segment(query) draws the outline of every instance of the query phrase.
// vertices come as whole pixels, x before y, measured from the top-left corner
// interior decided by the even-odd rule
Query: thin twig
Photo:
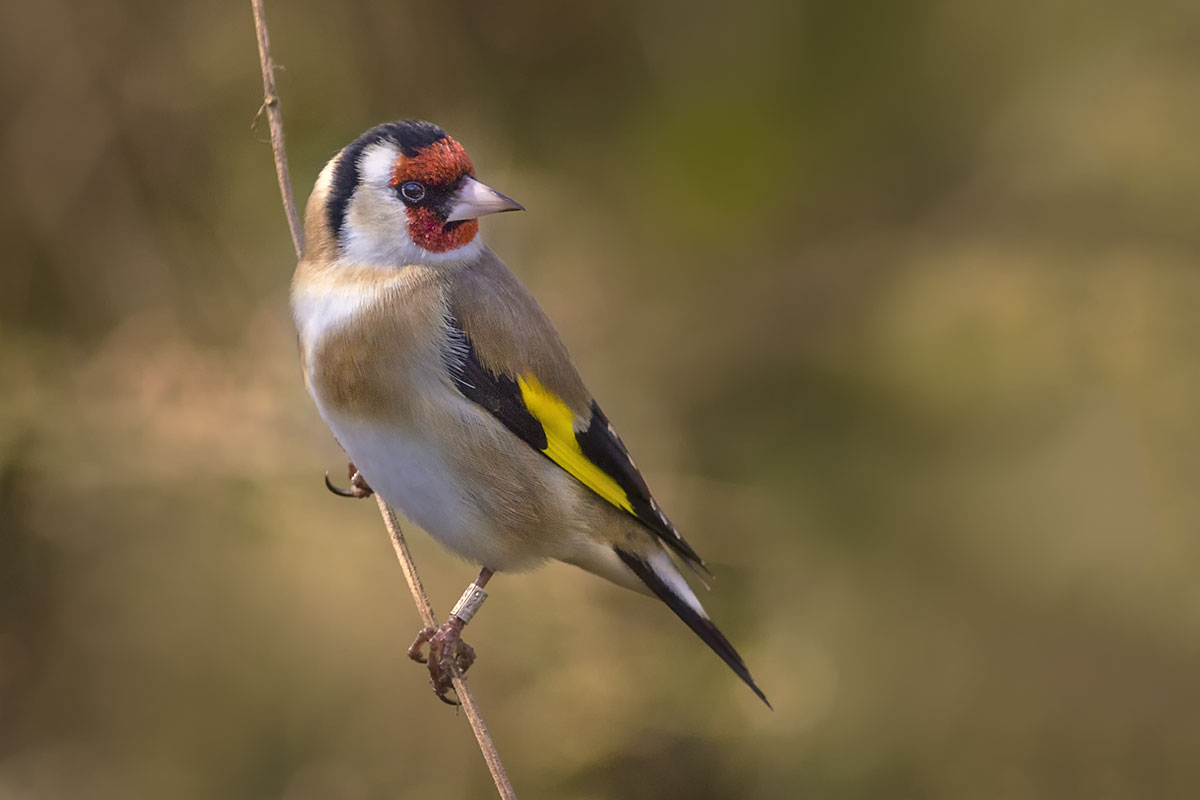
[[[516,800],[516,795],[477,705],[467,683],[454,659],[449,659],[452,676],[452,683],[459,702],[471,725],[481,752],[495,783],[498,793],[503,800]],[[426,627],[436,627],[438,623],[417,572],[394,512],[380,496],[376,494],[377,502],[385,525],[390,535],[394,549],[411,591],[417,609]]]
[[[273,75],[275,66],[270,54],[270,45],[262,0],[251,0],[255,22],[264,88],[264,108],[268,117],[273,154],[283,203],[286,212],[297,257],[301,257],[303,249],[303,233],[291,186],[290,174],[287,162],[281,113]],[[516,796],[475,700],[457,664],[451,658],[452,683],[458,699],[472,728],[481,752],[502,800],[516,800]],[[394,512],[382,498],[376,494],[379,509],[423,624],[427,627],[436,627],[437,621]]]
[[[271,56],[269,36],[264,13],[262,0],[250,0],[253,10],[264,89],[263,108],[267,114],[274,160],[281,194],[297,258],[301,257],[304,245],[303,232],[291,184],[290,171],[288,167],[282,119],[274,77],[275,64]]]

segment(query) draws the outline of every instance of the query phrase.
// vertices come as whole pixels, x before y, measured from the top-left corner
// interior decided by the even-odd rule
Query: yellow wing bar
[[[630,513],[635,512],[626,492],[618,485],[617,481],[590,460],[583,452],[576,437],[575,425],[575,415],[566,404],[531,375],[518,377],[522,399],[529,412],[542,426],[546,434],[547,444],[543,451],[548,457],[586,486],[609,503]]]

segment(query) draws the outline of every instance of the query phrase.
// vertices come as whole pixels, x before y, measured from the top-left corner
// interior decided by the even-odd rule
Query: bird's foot
[[[448,621],[437,627],[427,627],[420,632],[408,650],[408,656],[414,661],[427,664],[434,691],[439,699],[450,705],[459,705],[445,696],[452,687],[453,670],[451,664],[458,666],[459,673],[464,675],[476,658],[474,649],[460,638],[465,623],[456,616],[451,616]],[[429,646],[429,654],[427,658],[422,652],[422,648],[427,642]]]
[[[360,499],[371,496],[373,491],[355,465],[351,462],[348,466],[347,472],[350,482],[350,489],[341,489],[333,485],[327,473],[325,477],[325,484],[328,490],[338,496]]]

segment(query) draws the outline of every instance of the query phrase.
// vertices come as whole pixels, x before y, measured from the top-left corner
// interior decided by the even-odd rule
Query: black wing
[[[603,499],[630,514],[653,532],[691,566],[704,568],[703,560],[684,539],[659,507],[621,440],[594,400],[586,420],[574,414],[564,425],[556,412],[567,410],[565,405],[540,385],[536,375],[499,375],[482,364],[469,338],[455,319],[450,319],[452,330],[459,338],[454,344],[455,363],[451,365],[451,376],[462,394],[488,411],[521,439],[565,470]]]

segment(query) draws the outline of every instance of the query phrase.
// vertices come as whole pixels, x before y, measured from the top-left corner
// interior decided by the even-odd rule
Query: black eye
[[[404,199],[415,204],[424,198],[426,190],[423,184],[413,181],[403,183],[400,187],[400,192]]]

